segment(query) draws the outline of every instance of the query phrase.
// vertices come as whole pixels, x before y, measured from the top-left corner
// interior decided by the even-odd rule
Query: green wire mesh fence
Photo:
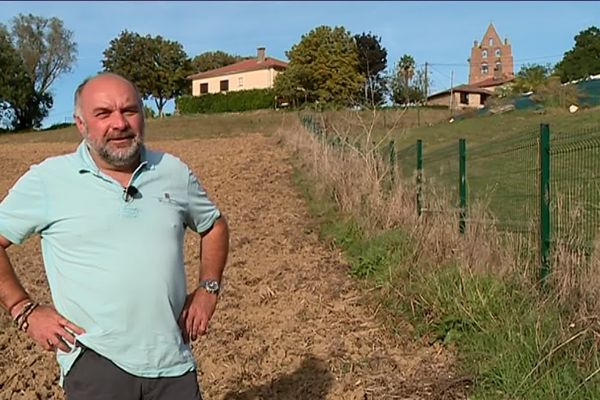
[[[465,216],[460,225],[463,231],[465,224],[492,224],[500,231],[532,235],[540,247],[543,279],[549,267],[548,250],[559,243],[587,254],[592,250],[600,232],[600,126],[576,131],[550,133],[550,126],[543,124],[538,129],[489,140],[478,138],[472,146],[464,140],[459,154],[459,142],[442,145],[435,144],[429,149],[424,139],[398,150],[392,140],[383,149],[383,156],[400,174],[398,181],[409,179],[416,183],[417,213],[444,213]],[[314,117],[309,115],[302,118],[303,126],[316,135],[327,135]],[[329,135],[326,140],[333,145],[344,144],[344,139]],[[459,160],[462,153],[464,178],[461,182]],[[476,208],[487,211],[473,216],[472,210]],[[549,186],[548,196],[542,189]]]
[[[526,132],[500,140],[493,140],[468,148],[467,162],[469,169],[467,179],[469,190],[469,203],[471,207],[480,205],[489,211],[491,219],[476,220],[471,218],[470,223],[494,223],[499,230],[524,233],[537,229],[539,204],[538,182],[539,170],[538,132]]]
[[[552,203],[551,212],[551,221],[553,228],[553,236],[555,240],[577,248],[591,249],[600,229],[600,126],[590,129],[568,132],[553,132],[551,136],[551,175],[550,182]]]

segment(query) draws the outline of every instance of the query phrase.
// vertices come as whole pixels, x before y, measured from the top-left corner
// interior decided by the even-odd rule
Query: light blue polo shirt
[[[186,298],[186,285],[183,254],[184,231],[186,227],[200,233],[209,229],[221,213],[207,197],[205,190],[188,167],[175,156],[143,148],[142,163],[133,175],[130,183],[139,191],[132,199],[124,199],[122,185],[99,170],[93,160],[85,143],[81,143],[75,153],[50,158],[32,167],[16,182],[0,205],[0,234],[17,245],[35,232],[41,235],[42,254],[54,305],[59,313],[87,331],[78,340],[131,374],[143,377],[178,376],[195,369],[196,365],[189,346],[184,343],[177,321]],[[58,351],[57,356],[63,378],[81,351],[76,348],[68,353]]]

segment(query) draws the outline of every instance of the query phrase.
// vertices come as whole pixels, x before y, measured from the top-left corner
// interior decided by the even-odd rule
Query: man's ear
[[[84,121],[80,116],[74,115],[73,115],[76,125],[80,133],[81,134],[83,135],[85,131],[86,127],[86,125]]]

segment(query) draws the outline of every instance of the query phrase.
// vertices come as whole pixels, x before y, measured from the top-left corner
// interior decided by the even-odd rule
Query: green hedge
[[[229,112],[237,112],[262,109],[275,108],[275,97],[274,92],[270,89],[255,89],[251,90],[234,91],[225,93],[210,94],[206,94],[199,96],[182,96],[176,99],[176,104],[177,108],[181,114],[212,113]]]

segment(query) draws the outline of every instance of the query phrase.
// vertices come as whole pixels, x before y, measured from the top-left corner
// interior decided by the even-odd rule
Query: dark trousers
[[[190,372],[178,377],[145,378],[132,375],[126,372],[107,359],[88,348],[84,348],[82,353],[66,376],[64,382],[64,388],[67,400],[201,400],[200,394],[195,371]]]

